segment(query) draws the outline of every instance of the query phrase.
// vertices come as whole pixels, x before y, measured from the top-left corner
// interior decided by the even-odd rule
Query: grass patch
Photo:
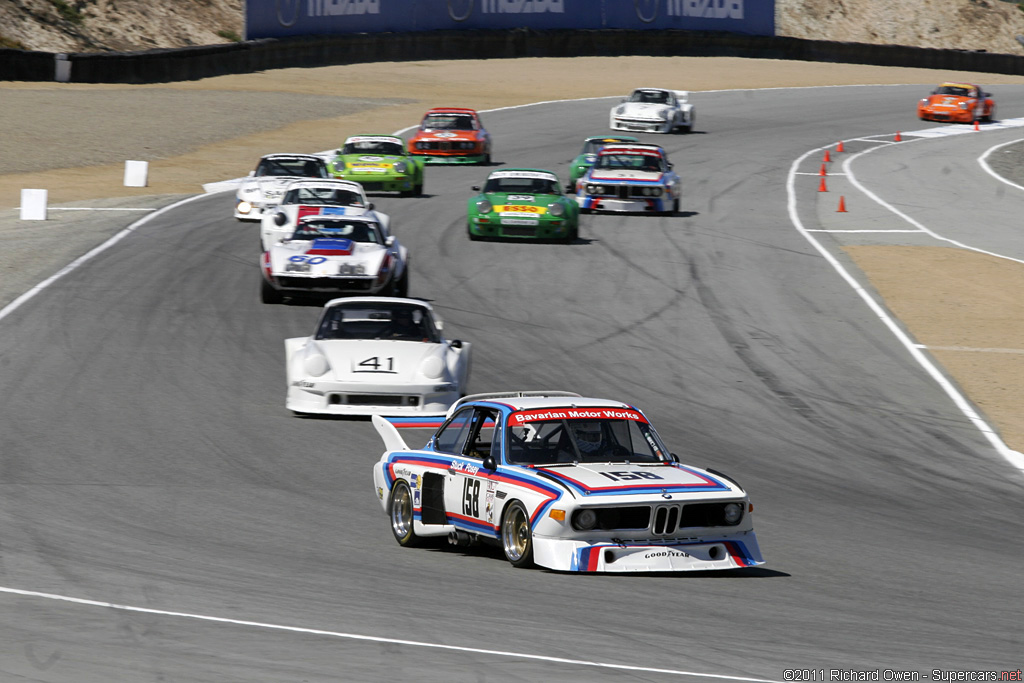
[[[242,42],[241,38],[238,34],[233,31],[229,30],[217,30],[216,35],[227,40],[231,42]]]
[[[24,44],[19,41],[0,36],[0,48],[5,48],[23,50],[27,50]]]
[[[80,25],[84,22],[84,17],[77,8],[69,4],[63,0],[50,0],[51,4],[55,7],[62,18],[71,23],[76,25]]]

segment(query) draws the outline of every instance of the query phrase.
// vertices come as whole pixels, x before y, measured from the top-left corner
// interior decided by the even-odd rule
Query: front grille
[[[736,526],[727,524],[725,520],[725,506],[729,503],[719,502],[713,503],[696,503],[684,505],[660,505],[655,508],[652,529],[652,533],[656,535],[673,535],[680,529],[700,527]]]
[[[376,405],[399,406],[417,406],[419,403],[419,396],[394,395],[340,394],[331,394],[328,398],[329,403],[335,405]]]
[[[520,236],[529,237],[536,236],[537,232],[537,226],[501,226],[500,231],[503,236]]]
[[[384,186],[384,182],[375,182],[359,181],[365,191],[379,191],[383,190]]]

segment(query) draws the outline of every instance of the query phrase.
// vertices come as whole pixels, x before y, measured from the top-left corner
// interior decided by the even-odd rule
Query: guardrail
[[[690,31],[571,30],[540,31],[517,29],[505,31],[436,31],[252,40],[231,44],[122,53],[79,53],[61,54],[0,49],[0,80],[77,82],[81,83],[154,83],[193,80],[215,76],[282,68],[392,61],[600,56],[725,56],[909,67],[1005,74],[1024,74],[1024,56],[981,52],[809,40],[785,37]]]

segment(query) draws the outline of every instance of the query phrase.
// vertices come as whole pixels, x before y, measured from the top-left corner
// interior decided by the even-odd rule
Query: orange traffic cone
[[[825,192],[829,191],[827,189],[825,177],[821,177],[821,178],[818,190],[820,192]]]
[[[980,130],[979,121],[977,120],[974,121],[974,125],[973,127],[975,131],[976,131]]]
[[[819,174],[821,176],[827,176],[827,171],[824,162],[821,166]]]
[[[836,149],[837,153],[841,153],[844,152],[844,145],[843,141],[839,141],[837,146]]]
[[[846,206],[845,205],[844,196],[840,196],[837,212],[847,212]]]
[[[825,162],[829,162],[831,161],[829,152],[826,148],[824,155],[823,161]]]
[[[894,141],[899,142],[903,140],[899,131],[897,131],[894,138]]]

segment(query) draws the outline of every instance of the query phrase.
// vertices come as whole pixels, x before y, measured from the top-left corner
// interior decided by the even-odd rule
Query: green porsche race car
[[[605,144],[613,143],[638,142],[637,138],[629,136],[592,136],[585,139],[581,152],[570,164],[570,179],[565,191],[576,193],[576,182],[585,175],[597,158],[597,154]]]
[[[573,241],[578,237],[579,209],[576,200],[563,194],[558,176],[549,171],[537,169],[505,169],[490,173],[482,190],[478,185],[472,188],[481,193],[468,201],[468,233],[471,241],[487,237]]]
[[[424,161],[407,153],[402,138],[388,135],[361,135],[348,138],[333,160],[327,164],[332,177],[359,182],[367,192],[399,192],[404,196],[417,196],[422,194],[424,178]]]

